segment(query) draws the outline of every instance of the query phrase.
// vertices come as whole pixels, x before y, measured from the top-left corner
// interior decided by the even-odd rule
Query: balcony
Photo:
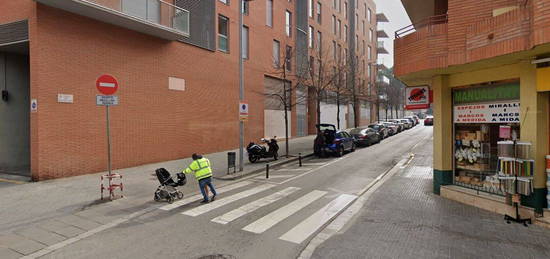
[[[389,54],[389,52],[385,49],[384,44],[384,42],[382,41],[378,41],[377,44],[377,53],[380,54]]]
[[[35,0],[36,2],[104,22],[153,36],[168,40],[175,40],[189,36],[189,12],[186,10],[167,2],[159,0]]]
[[[395,32],[395,39],[394,43],[395,53],[395,69],[394,73],[399,76],[418,71],[446,67],[447,63],[447,15],[440,15],[427,18],[415,24],[410,25]]]

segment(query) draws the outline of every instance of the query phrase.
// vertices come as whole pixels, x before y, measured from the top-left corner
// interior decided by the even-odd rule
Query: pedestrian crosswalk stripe
[[[298,244],[302,243],[306,239],[330,220],[336,216],[339,212],[345,208],[358,197],[354,195],[342,194],[306,219],[286,233],[279,238],[279,239],[287,241]]]
[[[199,200],[203,198],[201,194],[197,194],[199,195],[194,195],[189,197],[164,206],[160,207],[161,210],[165,210],[168,211],[188,204]],[[248,185],[252,183],[253,182],[247,181],[243,181],[241,182],[240,182],[219,188],[215,188],[218,193],[230,192],[229,191],[243,187]]]
[[[262,233],[275,225],[310,204],[323,196],[328,192],[315,190],[311,192],[282,207],[274,211],[250,224],[244,227],[243,230],[257,234]]]
[[[218,223],[222,224],[226,224],[231,222],[236,219],[254,211],[264,206],[268,205],[277,201],[291,194],[300,189],[296,187],[288,187],[288,188],[265,197],[240,207],[216,218],[212,219],[212,221]]]
[[[236,201],[253,195],[266,190],[272,188],[277,185],[269,184],[264,184],[253,188],[215,201],[189,210],[181,213],[182,214],[190,216],[197,216],[208,212],[215,209]]]
[[[289,178],[294,176],[296,175],[270,175],[269,178],[267,178],[264,176],[260,176],[253,178],[256,179],[272,179]]]
[[[327,164],[325,163],[319,162],[321,163],[304,163],[301,165],[306,166],[319,166]]]
[[[301,171],[307,171],[312,169],[310,168],[283,168],[275,170],[278,172],[284,172]]]

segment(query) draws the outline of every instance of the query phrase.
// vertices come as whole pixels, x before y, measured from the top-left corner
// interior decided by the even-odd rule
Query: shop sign
[[[520,91],[518,83],[511,83],[509,84],[505,84],[493,86],[475,88],[471,88],[462,90],[457,90],[453,92],[453,100],[454,104],[465,103],[488,102],[502,100],[516,100],[520,98]]]
[[[483,103],[464,105],[454,105],[454,122],[457,123],[520,123],[520,101],[511,101],[509,102]]]
[[[430,107],[430,92],[428,87],[426,86],[422,86],[420,87],[409,87],[404,90],[406,90],[405,99],[405,108],[409,110],[414,109],[426,109]]]

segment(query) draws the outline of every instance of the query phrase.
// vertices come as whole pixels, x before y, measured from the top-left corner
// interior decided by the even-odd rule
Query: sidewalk
[[[415,156],[410,165],[400,171],[373,193],[353,221],[348,224],[344,230],[325,241],[314,252],[312,258],[550,258],[550,230],[534,225],[524,226],[520,224],[508,224],[504,221],[503,216],[440,197],[432,193],[432,146],[430,142],[416,148]]]
[[[2,197],[0,204],[0,258],[17,258],[40,249],[50,244],[59,242],[77,235],[83,232],[154,204],[153,197],[154,190],[159,185],[153,170],[163,167],[170,171],[174,177],[176,172],[180,171],[191,162],[190,158],[163,162],[118,170],[114,171],[123,175],[124,191],[124,198],[112,202],[100,201],[100,176],[106,172],[100,173],[46,181],[16,185],[2,186],[0,190]],[[304,156],[312,152],[313,141],[314,135],[290,140],[289,149],[289,154],[296,156],[300,153]],[[211,154],[206,154],[213,164],[214,176],[218,178],[226,176],[227,170],[227,151]],[[245,159],[244,171],[237,174],[241,176],[264,170],[266,162],[251,164]],[[188,196],[192,193],[199,193],[198,186],[195,180],[191,177],[188,182],[181,190]],[[282,158],[275,163],[269,160],[272,165],[288,162],[296,157],[292,157],[288,159]],[[213,183],[219,187],[232,182],[228,181],[218,180]],[[280,155],[284,155],[284,142],[280,142]],[[238,154],[239,150],[230,150]]]

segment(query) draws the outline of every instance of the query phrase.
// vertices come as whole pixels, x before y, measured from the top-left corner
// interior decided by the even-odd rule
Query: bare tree
[[[296,95],[294,99],[292,98],[293,94],[297,89],[299,85],[297,83],[293,84],[293,80],[298,82],[297,77],[298,79],[297,73],[293,72],[298,70],[296,69],[292,69],[293,58],[295,57],[295,51],[288,45],[284,44],[285,48],[283,52],[273,58],[273,69],[268,75],[281,81],[281,87],[274,89],[266,89],[261,94],[270,99],[276,101],[279,105],[283,107],[284,114],[285,134],[285,156],[289,157],[289,111],[298,104],[301,104],[307,101],[305,96],[300,96]]]
[[[322,44],[318,44],[313,54],[309,59],[308,66],[306,73],[298,77],[301,85],[308,86],[309,92],[314,95],[309,97],[314,99],[316,103],[316,117],[317,123],[321,123],[321,102],[330,90],[337,78],[337,73],[334,72],[335,61],[330,56]]]

